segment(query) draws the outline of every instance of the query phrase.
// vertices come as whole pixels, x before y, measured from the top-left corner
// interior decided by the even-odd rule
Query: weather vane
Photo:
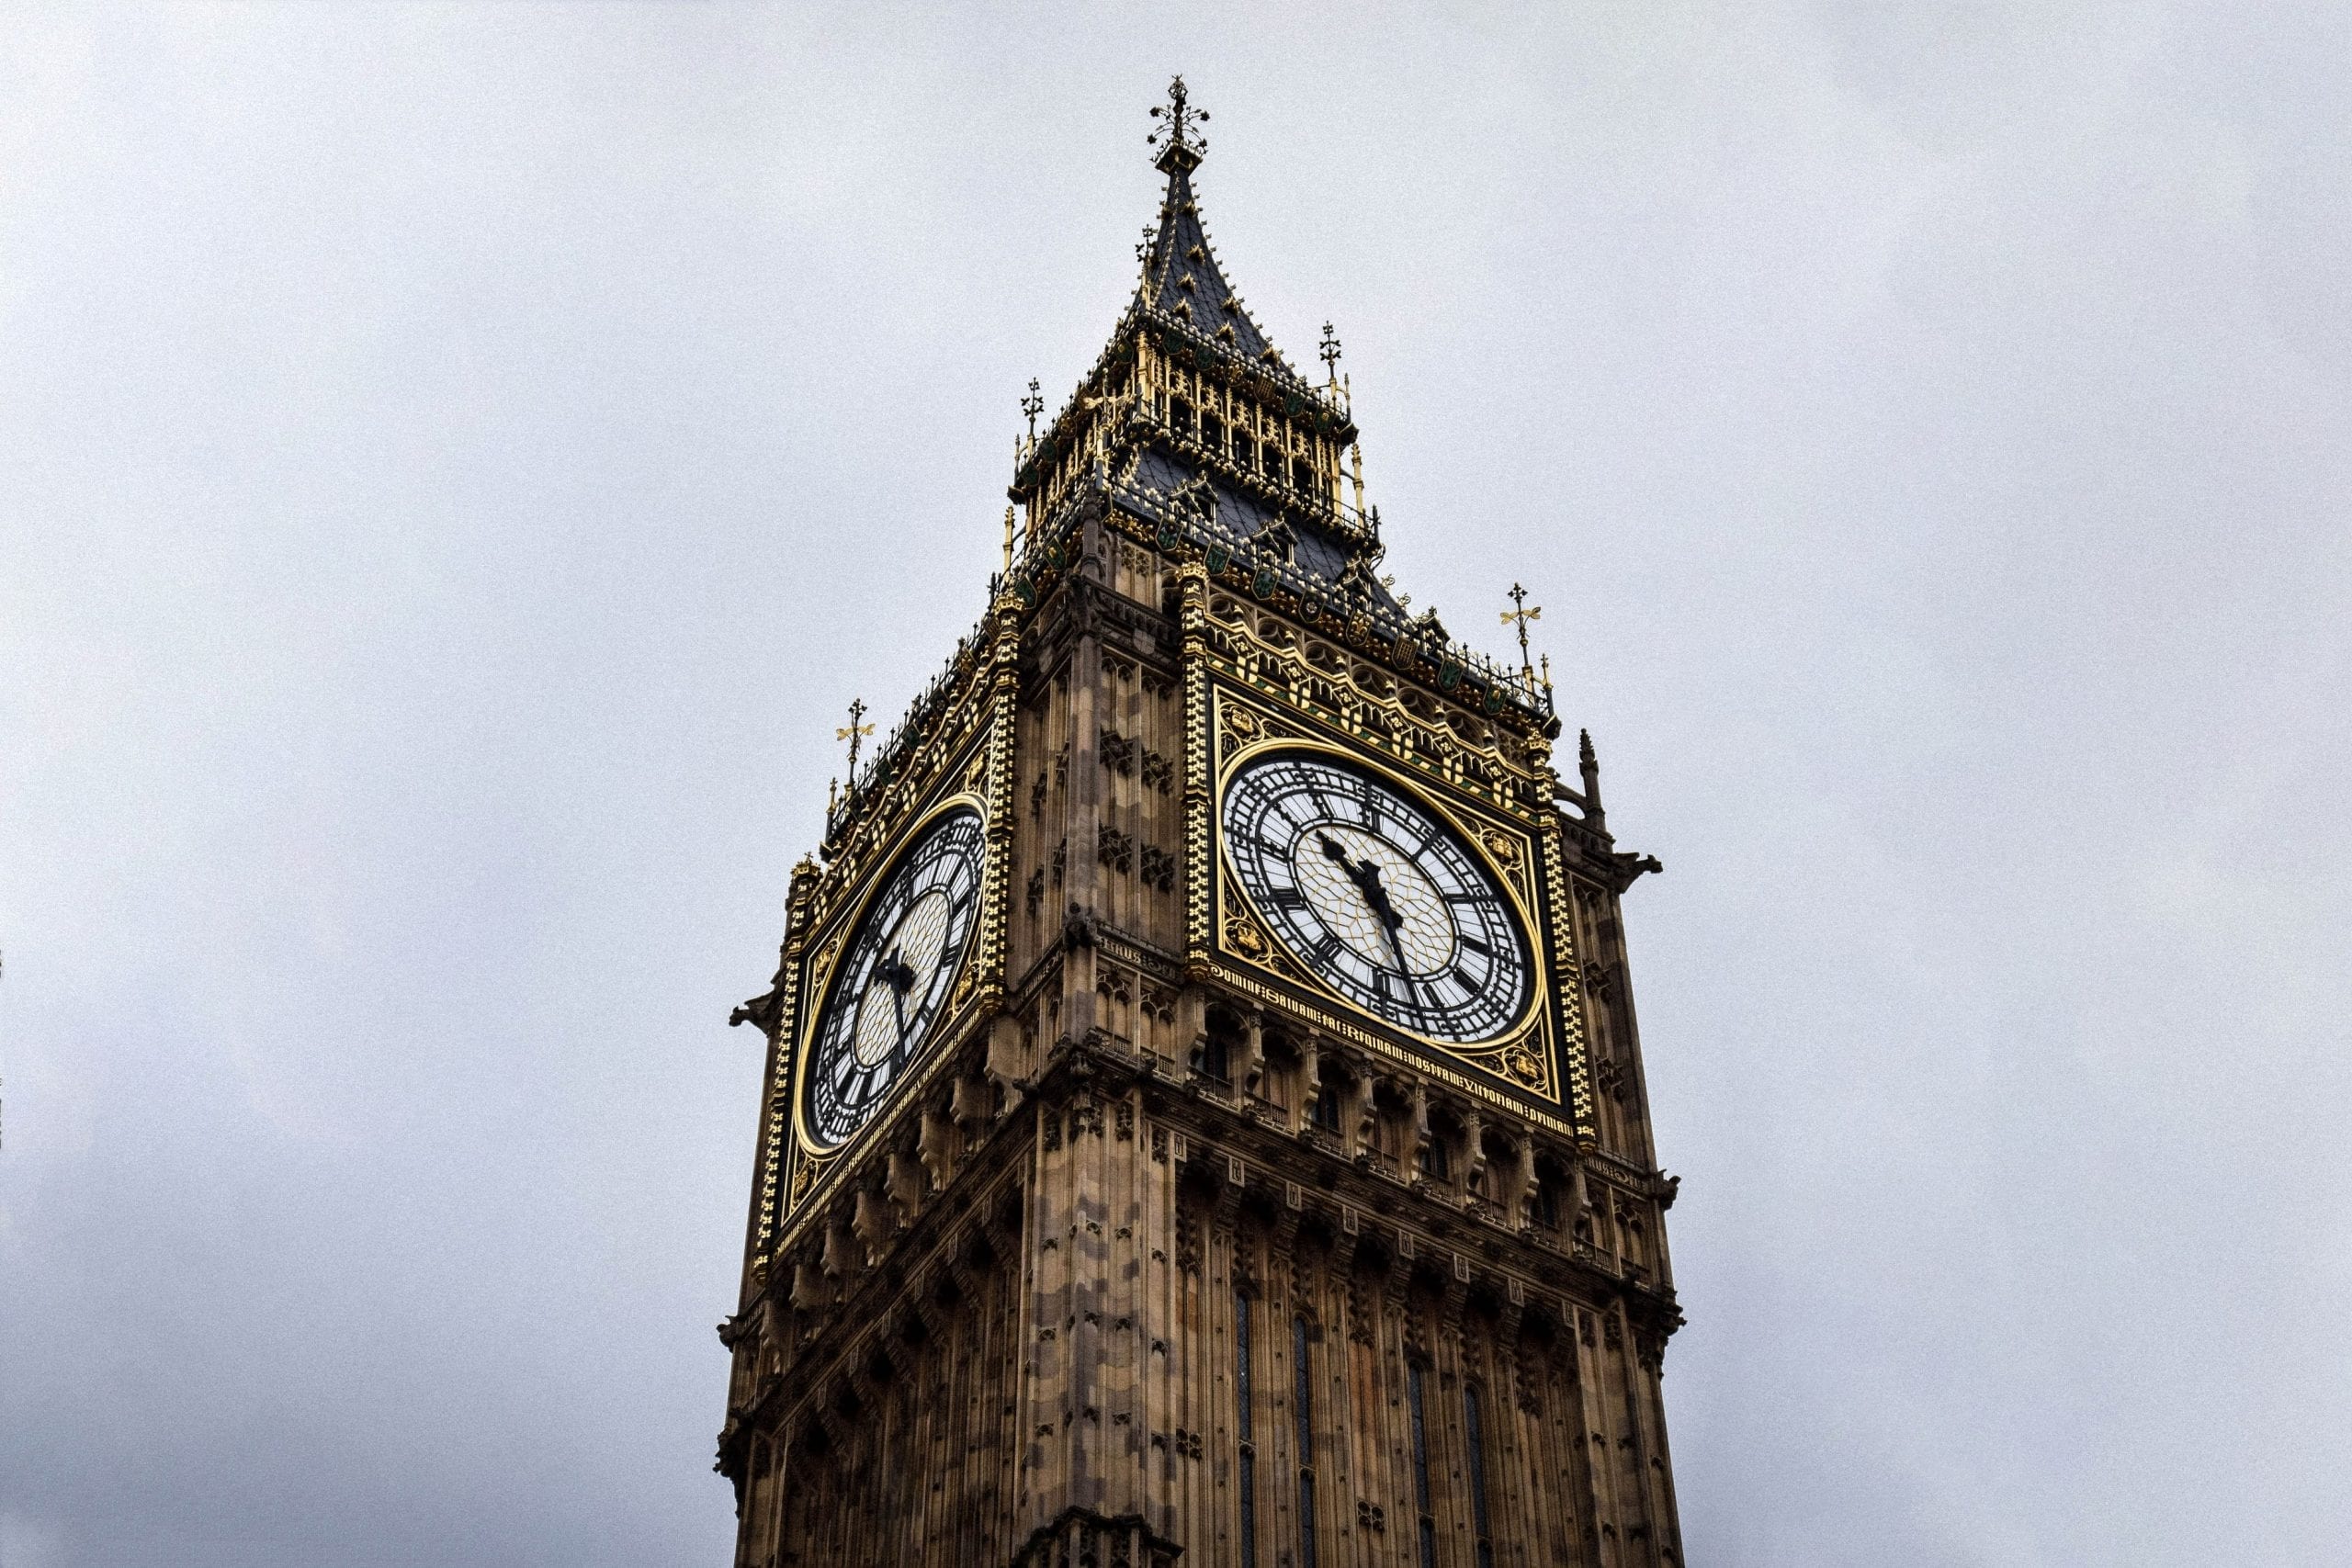
[[[1535,673],[1529,653],[1528,623],[1539,619],[1542,613],[1541,605],[1530,609],[1525,604],[1527,591],[1515,581],[1507,595],[1514,602],[1514,610],[1500,613],[1501,623],[1507,626],[1516,623],[1519,642],[1522,656],[1522,675],[1532,681]]]
[[[1027,418],[1029,440],[1034,446],[1035,439],[1035,424],[1037,414],[1043,411],[1044,403],[1039,392],[1039,381],[1034,378],[1029,383],[1027,394],[1022,399],[1019,406]]]
[[[836,728],[837,739],[848,741],[848,775],[854,788],[859,751],[863,738],[875,732],[875,725],[862,722],[867,710],[861,697],[854,700],[849,708],[850,725]]]
[[[1150,109],[1151,118],[1163,122],[1148,134],[1148,145],[1188,149],[1197,154],[1205,152],[1205,140],[1198,132],[1197,126],[1211,118],[1206,111],[1190,108],[1188,90],[1180,73],[1172,78],[1169,91],[1170,103]]]

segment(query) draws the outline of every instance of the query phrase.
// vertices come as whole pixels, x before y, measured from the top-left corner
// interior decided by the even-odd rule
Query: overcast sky
[[[1307,6],[904,10],[667,5],[7,7],[0,42],[0,1568],[723,1563],[730,1494],[710,1470],[752,1153],[760,1042],[724,1019],[771,974],[789,865],[812,847],[851,697],[894,717],[982,608],[1025,381],[1057,403],[1109,333],[1157,198],[1144,112],[1179,68],[1213,115],[1201,199],[1233,282],[1295,363],[1337,323],[1399,589],[1498,652],[1504,589],[1528,584],[1568,724],[1591,728],[1621,846],[1663,857],[1627,910],[1686,1328],[1666,1363],[1676,1472],[1694,1565],[2332,1565],[2352,1560],[2352,843],[2343,815],[2352,759],[2352,10],[2345,6],[1742,4],[1456,9]]]

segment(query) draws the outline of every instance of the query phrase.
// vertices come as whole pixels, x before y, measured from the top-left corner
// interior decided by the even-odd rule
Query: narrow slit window
[[[1317,1568],[1317,1551],[1311,1371],[1309,1357],[1309,1330],[1305,1317],[1294,1318],[1293,1329],[1294,1408],[1299,1484],[1299,1568]]]
[[[1419,1561],[1421,1568],[1436,1568],[1436,1537],[1430,1479],[1425,1413],[1423,1368],[1417,1362],[1408,1363],[1408,1388],[1412,1460],[1418,1517]]]
[[[1484,1449],[1482,1400],[1476,1384],[1464,1384],[1465,1443],[1477,1568],[1493,1568],[1494,1557],[1489,1522]]]
[[[1236,1332],[1237,1401],[1238,1526],[1239,1561],[1243,1568],[1257,1568],[1255,1543],[1254,1450],[1252,1417],[1251,1302],[1245,1291],[1235,1292]]]

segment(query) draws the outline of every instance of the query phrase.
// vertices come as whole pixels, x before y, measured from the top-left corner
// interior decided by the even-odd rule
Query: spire
[[[1148,135],[1147,143],[1162,147],[1155,165],[1170,175],[1197,167],[1206,151],[1205,140],[1198,135],[1196,127],[1211,118],[1207,111],[1190,108],[1188,90],[1180,73],[1171,79],[1169,105],[1152,107],[1150,116],[1163,123]]]
[[[1135,250],[1142,276],[1111,338],[1059,412],[1048,420],[1033,382],[1007,497],[1023,511],[1006,573],[1015,596],[1035,595],[1068,563],[1069,529],[1107,506],[1125,516],[1125,530],[1167,552],[1195,547],[1213,576],[1295,605],[1300,615],[1496,714],[1514,710],[1549,738],[1559,733],[1549,694],[1522,664],[1514,671],[1453,641],[1431,611],[1414,617],[1377,570],[1384,553],[1378,511],[1366,502],[1347,378],[1339,373],[1340,344],[1329,322],[1319,346],[1326,379],[1317,386],[1281,357],[1231,288],[1206,234],[1192,182],[1207,152],[1198,111],[1182,77],[1173,80],[1148,140],[1166,183],[1158,213]]]
[[[1196,128],[1210,116],[1192,107],[1184,82],[1180,75],[1171,81],[1168,103],[1150,110],[1158,124],[1147,141],[1159,149],[1154,164],[1168,178],[1138,291],[1139,304],[1175,317],[1243,357],[1286,368],[1225,277],[1202,222],[1191,181],[1207,149]]]

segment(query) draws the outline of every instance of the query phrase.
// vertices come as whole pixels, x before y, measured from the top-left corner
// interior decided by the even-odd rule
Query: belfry
[[[1654,1159],[1619,905],[1651,860],[1614,848],[1589,739],[1568,781],[1554,766],[1554,694],[1527,660],[1522,593],[1516,667],[1477,654],[1389,592],[1377,511],[1364,505],[1357,429],[1327,327],[1319,382],[1291,366],[1249,313],[1209,241],[1193,184],[1206,147],[1180,78],[1153,133],[1165,188],[1133,299],[1078,389],[1018,449],[1001,570],[978,624],[833,800],[820,852],[794,869],[775,986],[736,1012],[770,1040],[739,1309],[720,1329],[733,1360],[718,1464],[737,1491],[739,1568],[887,1563],[996,1568],[1522,1568],[1682,1562],[1659,1382],[1664,1343],[1679,1324],[1661,1220],[1675,1190]]]

